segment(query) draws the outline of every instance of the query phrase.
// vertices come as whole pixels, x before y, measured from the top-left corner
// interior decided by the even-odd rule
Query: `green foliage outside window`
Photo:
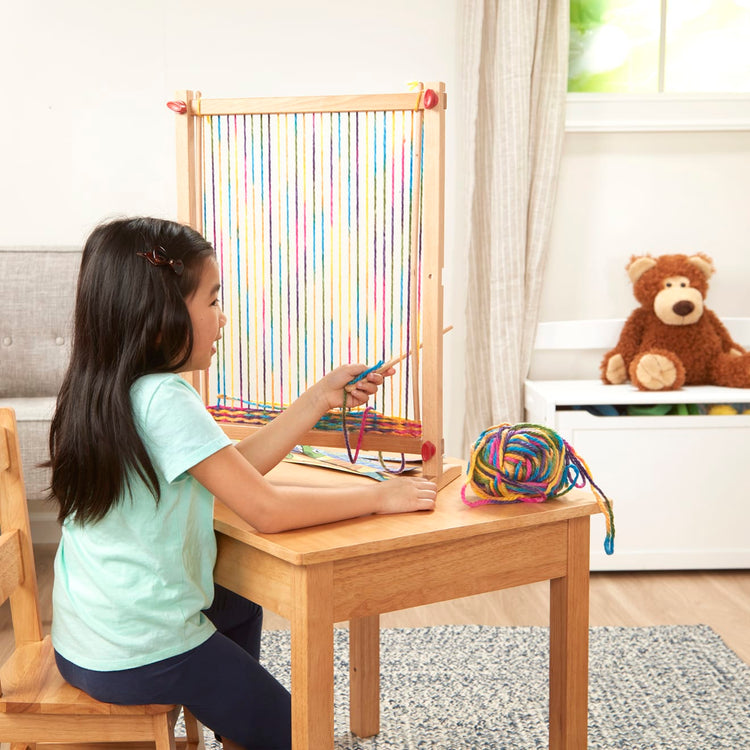
[[[570,42],[568,91],[573,92],[649,93],[666,92],[750,92],[750,0],[591,0],[570,0]]]

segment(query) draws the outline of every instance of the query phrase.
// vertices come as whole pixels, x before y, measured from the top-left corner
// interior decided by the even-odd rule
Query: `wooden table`
[[[350,621],[350,728],[358,736],[371,736],[379,732],[379,614],[550,579],[550,749],[585,749],[587,744],[588,634],[589,598],[589,515],[599,512],[595,499],[586,491],[571,490],[564,499],[537,504],[498,505],[469,508],[460,501],[461,480],[456,480],[440,491],[435,512],[365,517],[308,529],[269,535],[259,533],[217,502],[215,514],[218,548],[215,580],[291,621],[291,657],[293,750],[327,750],[333,747],[333,623]],[[278,483],[306,485],[372,481],[297,465],[282,464],[269,475]]]

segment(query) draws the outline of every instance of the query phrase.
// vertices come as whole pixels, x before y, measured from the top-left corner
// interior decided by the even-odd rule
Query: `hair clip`
[[[168,266],[174,271],[176,275],[181,276],[184,270],[184,265],[182,260],[169,257],[163,247],[159,246],[147,251],[137,251],[136,255],[143,257],[155,266]]]

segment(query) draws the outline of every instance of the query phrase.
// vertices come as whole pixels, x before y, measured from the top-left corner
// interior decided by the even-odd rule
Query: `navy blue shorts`
[[[188,652],[140,667],[116,671],[103,672],[80,668],[56,653],[57,666],[65,680],[99,700],[116,704],[171,703],[184,705],[203,724],[221,736],[252,750],[289,750],[291,746],[291,701],[289,693],[259,662],[262,621],[262,607],[216,585],[214,602],[205,613],[218,629],[206,642]]]

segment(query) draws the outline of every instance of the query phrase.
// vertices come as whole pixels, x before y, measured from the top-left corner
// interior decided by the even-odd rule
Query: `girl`
[[[177,372],[208,369],[226,320],[218,303],[219,272],[213,248],[201,235],[186,226],[146,217],[113,221],[95,229],[84,247],[76,297],[73,351],[51,427],[52,494],[59,504],[63,535],[55,561],[52,637],[59,668],[65,679],[101,700],[118,703],[173,703],[185,705],[204,724],[220,734],[227,748],[289,748],[291,744],[290,695],[258,662],[262,613],[260,607],[214,585],[212,575],[216,552],[213,525],[214,495],[261,532],[269,533],[374,513],[394,513],[433,509],[436,491],[433,482],[398,478],[357,488],[309,488],[273,486],[263,477],[330,408],[343,405],[343,387],[366,368],[348,364],[331,371],[270,424],[234,446],[205,410],[199,395]],[[364,404],[384,379],[370,372],[347,397],[352,406]]]

